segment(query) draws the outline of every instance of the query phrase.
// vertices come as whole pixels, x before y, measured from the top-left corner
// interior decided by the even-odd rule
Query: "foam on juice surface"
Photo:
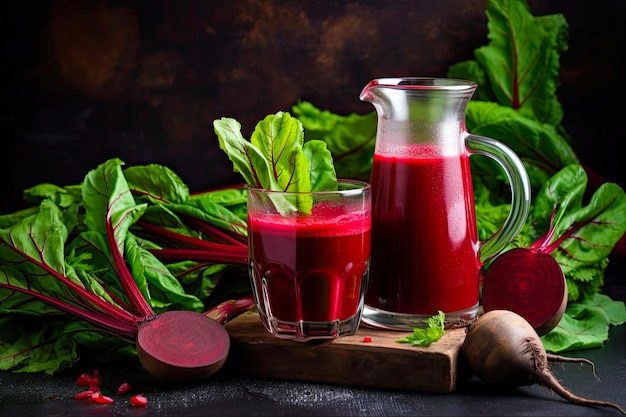
[[[257,230],[262,229],[267,233],[293,233],[294,229],[300,234],[311,234],[317,236],[346,235],[361,233],[370,229],[370,219],[364,211],[354,211],[347,214],[343,208],[321,204],[313,208],[311,215],[302,214],[297,216],[285,216],[278,214],[265,214],[261,217],[251,217],[252,226]]]

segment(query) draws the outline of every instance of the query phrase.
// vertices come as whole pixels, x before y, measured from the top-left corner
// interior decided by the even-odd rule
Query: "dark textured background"
[[[450,65],[473,57],[474,49],[488,43],[484,0],[347,0],[210,0],[138,0],[134,1],[70,0],[10,1],[2,3],[3,56],[1,61],[2,103],[0,123],[4,142],[0,147],[2,184],[0,214],[21,207],[21,190],[44,181],[63,185],[80,183],[87,171],[110,157],[120,157],[127,165],[157,163],[172,167],[194,191],[241,180],[217,144],[211,121],[224,115],[241,121],[246,135],[262,117],[280,110],[288,110],[299,98],[339,114],[371,112],[372,106],[357,99],[366,82],[380,76],[445,76]],[[601,0],[585,1],[529,0],[533,15],[563,13],[570,27],[569,49],[561,57],[561,83],[558,92],[565,113],[564,124],[574,141],[573,146],[583,161],[607,179],[626,185],[619,147],[625,137],[620,127],[623,65],[616,61],[625,52],[619,28],[626,16],[626,2]]]
[[[9,0],[0,2],[1,59],[0,156],[0,214],[21,206],[21,190],[43,181],[61,185],[79,183],[89,169],[115,155],[129,164],[164,163],[176,170],[194,190],[240,180],[232,174],[228,159],[217,148],[211,122],[222,115],[239,119],[248,133],[259,119],[278,110],[288,110],[297,99],[309,100],[318,106],[340,113],[372,111],[370,105],[359,101],[358,94],[370,78],[405,75],[444,76],[450,64],[473,58],[473,49],[486,44],[485,0],[138,0],[134,1],[68,0]],[[149,396],[150,407],[138,410],[119,400],[109,409],[71,400],[76,375],[93,370],[87,363],[56,377],[0,372],[0,414],[9,416],[58,415],[99,416],[109,412],[119,415],[301,415],[618,415],[614,410],[574,406],[536,385],[507,392],[494,390],[472,379],[453,396],[429,395],[243,378],[220,374],[210,383],[185,389],[164,389],[143,384],[137,368],[103,369],[103,381],[113,388],[128,379]],[[625,187],[622,117],[624,63],[623,23],[626,17],[626,3],[622,0],[529,0],[534,16],[563,12],[570,27],[569,50],[562,55],[559,95],[565,114],[564,123],[581,158],[596,171]],[[555,367],[558,378],[576,394],[623,403],[625,326],[613,327],[607,347],[580,354],[594,361],[600,379],[591,379],[589,368],[576,365]],[[610,263],[606,291],[616,300],[624,300],[623,259]]]

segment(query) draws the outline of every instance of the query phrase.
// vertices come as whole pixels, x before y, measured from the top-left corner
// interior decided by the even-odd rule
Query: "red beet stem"
[[[235,300],[230,300],[220,303],[204,314],[222,324],[224,324],[254,307],[255,303],[254,297],[250,294]]]
[[[118,243],[115,238],[115,234],[110,216],[108,212],[106,224],[107,237],[111,250],[114,261],[113,267],[129,299],[137,313],[143,317],[153,317],[155,314],[149,303],[141,292],[127,266],[124,258],[122,254]]]
[[[162,260],[188,260],[205,261],[217,263],[226,263],[247,264],[247,249],[240,250],[237,248],[230,248],[226,251],[222,250],[198,249],[151,249],[150,252],[158,258]]]
[[[221,237],[229,243],[224,243],[209,241],[181,234],[160,226],[141,221],[137,223],[144,229],[177,245],[181,245],[185,247],[171,247],[160,249],[151,249],[150,252],[162,260],[179,260],[190,259],[200,261],[207,261],[223,263],[228,263],[247,264],[248,246],[225,235]],[[202,221],[197,223],[204,224]]]
[[[242,246],[246,247],[247,243],[247,237],[236,233],[234,237],[212,225],[190,216],[186,216],[185,219],[187,222],[198,230],[202,232],[212,236],[217,239],[230,244],[238,246]]]

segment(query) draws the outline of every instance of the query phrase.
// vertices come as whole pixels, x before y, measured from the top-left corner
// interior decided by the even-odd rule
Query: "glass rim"
[[[248,190],[252,190],[257,193],[267,194],[304,195],[308,194],[317,196],[332,195],[341,195],[346,196],[357,195],[367,191],[368,193],[371,189],[371,184],[365,181],[361,180],[341,178],[337,179],[339,187],[343,184],[352,185],[352,188],[344,189],[317,191],[295,191],[273,190],[249,185],[245,185]]]
[[[376,78],[369,82],[365,89],[378,87],[391,88],[409,88],[429,90],[452,91],[462,91],[471,90],[477,88],[477,83],[473,81],[455,78],[437,77],[416,77],[409,76],[405,77],[398,77]]]

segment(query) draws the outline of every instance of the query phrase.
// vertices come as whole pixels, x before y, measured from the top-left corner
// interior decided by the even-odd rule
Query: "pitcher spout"
[[[464,118],[466,106],[476,90],[477,84],[473,81],[453,79],[445,79],[426,77],[400,77],[398,78],[381,78],[372,80],[364,87],[359,96],[362,101],[372,103],[381,118],[390,120],[405,121],[415,121],[426,116],[428,121],[447,121]]]

